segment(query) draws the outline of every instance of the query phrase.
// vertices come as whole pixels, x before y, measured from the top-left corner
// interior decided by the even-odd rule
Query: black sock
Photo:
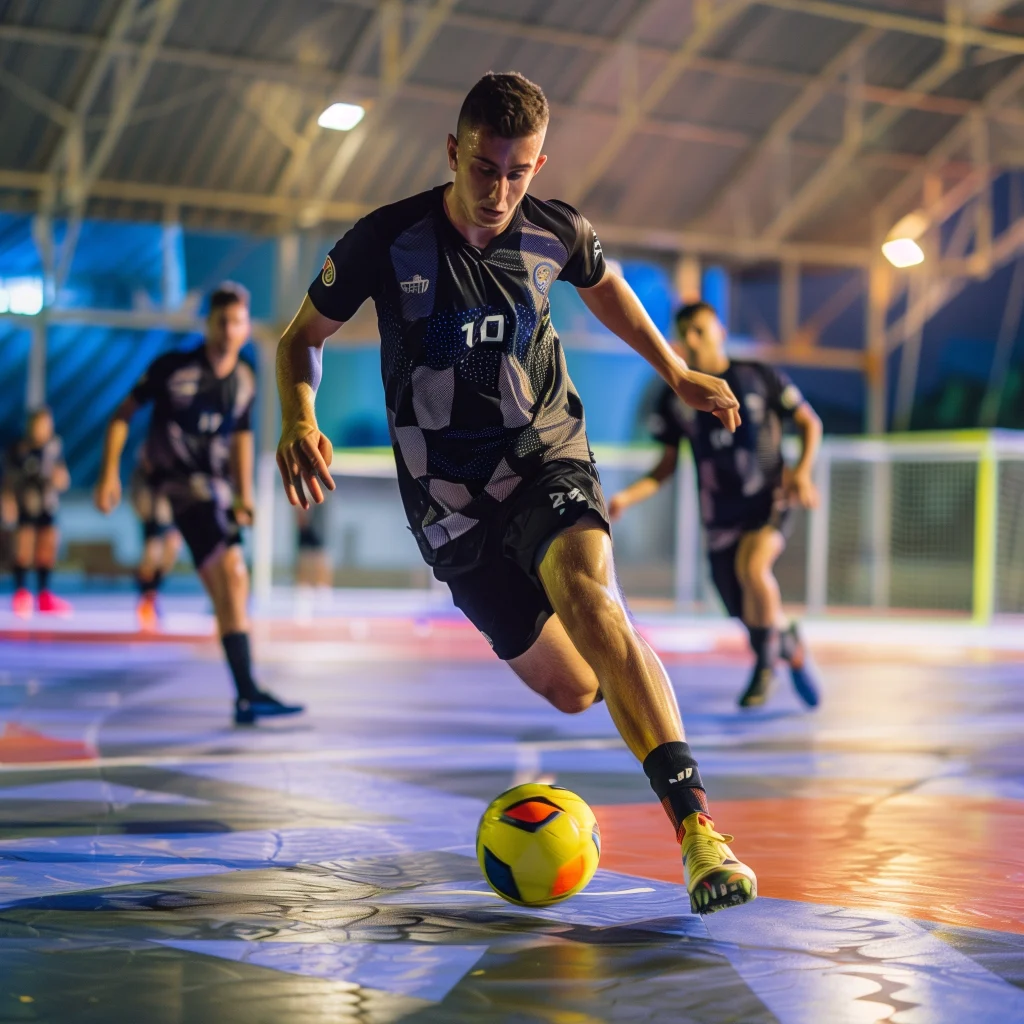
[[[160,588],[164,578],[163,570],[157,569],[149,579],[142,578],[141,574],[137,576],[136,581],[139,592],[143,595],[155,595]]]
[[[764,669],[775,669],[779,655],[780,644],[778,630],[773,627],[748,627],[751,646],[757,658],[756,671]]]
[[[251,661],[249,639],[248,633],[236,632],[221,636],[222,644],[235,684],[239,699],[251,699],[255,696],[257,689],[251,674]]]
[[[648,754],[643,763],[643,769],[650,781],[651,786],[666,812],[676,832],[677,841],[683,841],[680,833],[683,820],[694,812],[709,814],[707,797],[696,762],[686,742],[669,742],[659,746]]]
[[[51,568],[37,566],[35,570],[37,583],[37,591],[41,592],[48,589],[51,571]]]
[[[13,573],[15,589],[20,590],[26,588],[27,584],[28,568],[24,566],[13,565]]]

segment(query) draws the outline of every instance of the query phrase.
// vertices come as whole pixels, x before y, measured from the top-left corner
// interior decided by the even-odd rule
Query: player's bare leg
[[[598,679],[588,663],[578,652],[558,616],[554,615],[547,620],[538,639],[523,655],[509,660],[508,664],[524,683],[560,711],[570,714],[580,713],[593,705],[600,692]]]
[[[755,898],[757,881],[752,871],[736,859],[727,844],[732,839],[715,831],[697,764],[685,739],[677,702],[664,666],[633,626],[615,577],[611,540],[602,524],[589,517],[555,537],[540,563],[539,575],[562,630],[593,675],[592,680],[562,643],[558,627],[552,627],[544,647],[534,652],[528,671],[521,657],[517,668],[538,692],[554,683],[559,664],[569,669],[569,681],[551,701],[577,710],[582,703],[593,700],[593,681],[598,683],[620,735],[639,760],[682,845],[684,872],[692,909],[704,914]]]
[[[252,676],[247,605],[249,590],[249,578],[241,547],[237,544],[227,545],[220,544],[206,559],[197,571],[212,602],[221,640],[237,691],[235,720],[237,724],[253,724],[257,717],[276,716],[301,712],[303,708],[299,705],[285,705],[270,694],[258,688]]]
[[[27,585],[28,573],[33,561],[36,539],[36,528],[26,525],[20,525],[15,532],[13,558],[13,569],[15,584],[15,590],[12,602],[12,608],[15,614],[24,618],[32,614],[32,597]]]
[[[801,699],[810,707],[818,704],[817,688],[805,664],[802,648],[794,627],[787,629],[778,582],[774,573],[774,565],[785,549],[785,538],[771,525],[743,534],[738,547],[735,566],[743,597],[743,621],[749,632],[752,646],[757,660],[749,684],[738,700],[741,707],[759,706],[765,702],[775,677],[777,663],[781,653],[789,664],[794,686]]]

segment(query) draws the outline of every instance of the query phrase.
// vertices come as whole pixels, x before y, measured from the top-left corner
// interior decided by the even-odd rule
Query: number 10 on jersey
[[[495,344],[503,342],[504,338],[505,320],[504,314],[486,316],[478,325],[474,320],[465,324],[460,328],[465,335],[467,347],[472,348],[477,343],[484,343]]]

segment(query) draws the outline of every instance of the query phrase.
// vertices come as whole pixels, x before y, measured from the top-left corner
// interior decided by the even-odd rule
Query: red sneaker
[[[144,594],[139,600],[137,607],[137,617],[141,632],[156,632],[159,628],[159,612],[155,596],[151,594]]]
[[[37,609],[42,613],[61,615],[67,615],[71,613],[72,609],[72,605],[65,600],[57,596],[51,590],[41,590],[37,597]]]
[[[32,613],[32,596],[30,592],[27,588],[19,588],[14,593],[12,600],[12,609],[14,614],[20,618],[28,619]]]

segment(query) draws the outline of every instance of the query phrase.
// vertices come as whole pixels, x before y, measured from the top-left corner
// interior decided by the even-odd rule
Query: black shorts
[[[728,526],[711,526],[707,528],[708,556],[712,580],[730,617],[742,618],[742,588],[736,573],[736,559],[740,542],[745,534],[770,526],[778,530],[784,538],[788,538],[792,525],[791,510],[777,501],[769,503],[752,503],[751,515],[740,524]]]
[[[174,508],[174,523],[189,548],[196,568],[200,569],[214,551],[221,545],[225,547],[241,543],[240,530],[230,509],[226,509],[214,501],[201,501]]]
[[[461,572],[451,567],[434,570],[435,576],[448,584],[455,603],[491,645],[498,657],[506,661],[524,654],[536,640],[553,610],[536,570],[551,540],[586,514],[596,515],[609,530],[609,518],[596,469],[589,463],[565,460],[548,463],[510,498],[499,519],[486,526],[488,533],[483,559],[471,568]]]
[[[45,528],[52,527],[56,525],[54,514],[46,510],[35,512],[30,511],[19,504],[17,524],[20,527],[28,527],[40,529]]]

